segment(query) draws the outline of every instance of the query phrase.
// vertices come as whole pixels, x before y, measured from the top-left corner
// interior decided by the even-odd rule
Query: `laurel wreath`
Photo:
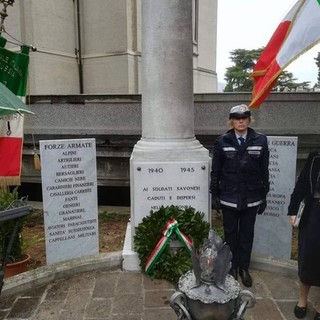
[[[208,222],[204,221],[204,212],[195,212],[195,208],[189,207],[182,209],[176,206],[168,206],[162,207],[157,211],[151,211],[149,215],[143,218],[142,222],[135,228],[134,243],[134,250],[138,253],[140,260],[140,267],[144,272],[146,262],[149,256],[163,235],[162,232],[167,222],[173,219],[177,220],[179,225],[179,230],[187,236],[193,243],[195,250],[199,249],[203,242],[208,236],[210,226]],[[152,269],[148,274],[153,278],[167,280],[171,282],[176,283],[181,275],[192,269],[192,264],[190,255],[183,246],[178,248],[173,248],[168,244]]]

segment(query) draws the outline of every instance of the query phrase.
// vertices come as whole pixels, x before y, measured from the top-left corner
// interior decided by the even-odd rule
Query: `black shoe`
[[[238,278],[238,276],[237,269],[233,268],[231,268],[229,272],[229,273],[236,281]]]
[[[297,304],[294,309],[294,313],[297,319],[298,318],[300,319],[305,317],[306,316],[307,308],[308,307],[299,307]],[[317,319],[316,317],[315,319]]]
[[[252,285],[252,279],[248,271],[249,270],[240,269],[239,272],[239,274],[242,280],[243,285],[247,287],[251,287]]]
[[[315,320],[320,320],[320,313],[318,312],[316,312],[314,319]]]

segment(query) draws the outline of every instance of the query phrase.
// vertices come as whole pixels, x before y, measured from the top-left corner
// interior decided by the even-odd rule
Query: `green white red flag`
[[[276,83],[278,78],[284,69],[292,62],[304,53],[320,42],[320,0],[298,0],[289,11],[281,22],[272,36],[257,62],[250,77],[254,80],[254,86],[252,94],[252,100],[249,106],[253,108],[260,106]]]
[[[11,115],[8,120],[1,121],[0,124],[0,186],[20,185],[21,168],[22,160],[23,138],[23,129],[24,119],[22,115]]]
[[[151,270],[157,262],[170,240],[171,235],[172,237],[173,232],[175,232],[178,238],[182,243],[186,249],[189,254],[191,254],[192,248],[193,246],[191,241],[186,235],[181,232],[180,231],[178,227],[178,222],[174,219],[172,220],[167,222],[165,227],[163,231],[162,232],[163,235],[158,242],[156,246],[150,254],[146,262],[145,267],[145,272],[149,274]]]
[[[24,115],[18,114],[6,115],[0,115],[0,186],[20,185],[20,181],[22,164],[23,138]],[[20,53],[10,51],[4,48],[6,41],[3,37],[0,37],[0,81],[16,95],[24,101],[26,94],[27,78],[29,59],[29,47],[22,45]]]

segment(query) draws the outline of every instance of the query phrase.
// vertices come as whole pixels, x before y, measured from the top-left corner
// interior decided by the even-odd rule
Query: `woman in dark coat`
[[[301,219],[298,228],[299,232],[298,237],[298,274],[300,282],[300,291],[299,300],[294,309],[295,317],[302,318],[306,315],[307,307],[308,294],[311,286],[320,286],[320,155],[316,152],[310,153],[305,166],[301,172],[291,196],[291,200],[288,209],[288,213],[291,225],[293,226],[299,207],[301,201],[305,200],[305,205]],[[320,312],[316,312],[314,320],[320,320]]]

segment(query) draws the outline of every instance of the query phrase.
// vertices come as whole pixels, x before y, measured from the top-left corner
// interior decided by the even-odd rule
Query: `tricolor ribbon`
[[[179,239],[183,244],[189,254],[191,254],[192,247],[192,243],[188,237],[181,232],[180,231],[178,227],[178,222],[174,219],[172,220],[167,222],[165,227],[163,231],[162,232],[163,235],[149,256],[146,262],[145,267],[145,273],[149,273],[156,263],[160,257],[162,253],[166,247],[170,239],[171,235],[175,232]]]

